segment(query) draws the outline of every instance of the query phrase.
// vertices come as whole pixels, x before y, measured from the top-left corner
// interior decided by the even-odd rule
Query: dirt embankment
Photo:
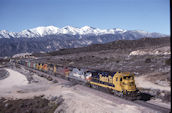
[[[9,75],[8,71],[4,69],[0,69],[0,80],[7,78]]]
[[[31,99],[22,99],[12,100],[8,100],[4,98],[1,98],[0,101],[0,113],[54,113],[55,110],[63,101],[62,97],[58,97],[54,98],[55,99],[51,101],[45,98],[42,97],[44,96],[38,96],[40,97],[35,97]]]

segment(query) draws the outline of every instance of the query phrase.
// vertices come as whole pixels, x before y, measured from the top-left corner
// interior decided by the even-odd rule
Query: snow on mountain
[[[9,32],[5,30],[1,30],[0,33],[0,38],[4,38],[2,37],[6,38],[15,37],[16,35],[16,33],[14,32]]]
[[[78,28],[77,28],[70,26],[66,26],[62,28],[59,30],[60,31],[56,33],[59,34],[69,34],[74,35],[78,34],[78,33],[80,29]]]
[[[41,26],[36,28],[25,30],[22,31],[17,33],[13,32],[9,32],[5,30],[1,30],[0,33],[0,38],[12,38],[10,37],[17,38],[23,37],[32,38],[39,37],[43,37],[47,35],[56,35],[61,34],[78,35],[98,35],[113,34],[117,34],[124,35],[133,34],[131,35],[138,37],[136,36],[147,37],[160,37],[167,36],[159,33],[149,33],[144,31],[134,30],[124,30],[119,28],[109,29],[104,29],[94,28],[89,26],[85,26],[80,28],[70,26],[66,26],[62,28],[60,28],[53,26],[49,26],[45,27]]]
[[[33,53],[18,53],[20,54],[16,54],[12,56],[12,58],[21,57],[25,57],[27,55],[31,55]]]
[[[59,28],[58,28],[54,26],[49,26],[47,27],[39,27],[27,30],[23,30],[22,32],[19,32],[17,37],[30,37],[28,38],[36,37],[40,37],[48,35],[55,34],[59,31]]]
[[[1,29],[0,34],[1,37],[10,38],[9,35],[8,31],[4,30],[2,30]]]

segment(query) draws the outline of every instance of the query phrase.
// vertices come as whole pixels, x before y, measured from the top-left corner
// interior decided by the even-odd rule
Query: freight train
[[[107,90],[115,95],[122,97],[126,99],[134,100],[140,98],[140,93],[136,86],[134,78],[134,74],[133,74],[129,72],[114,72],[98,70],[84,69],[82,69],[74,67],[67,67],[60,65],[42,62],[31,61],[27,60],[15,60],[14,62],[36,70],[42,71],[46,73],[66,79],[77,82],[83,85],[86,85],[90,87],[98,89],[102,88]]]

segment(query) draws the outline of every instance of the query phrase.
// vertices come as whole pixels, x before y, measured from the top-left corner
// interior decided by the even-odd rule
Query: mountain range
[[[0,33],[0,56],[2,57],[7,56],[11,56],[18,53],[24,53],[29,52],[27,53],[40,52],[46,52],[67,48],[74,48],[86,46],[93,44],[98,44],[110,42],[117,40],[134,40],[146,37],[156,38],[159,37],[165,37],[168,35],[157,33],[152,33],[139,30],[126,30],[118,28],[108,29],[101,29],[88,26],[86,26],[79,28],[70,26],[66,26],[62,28],[60,28],[53,26],[48,26],[46,27],[39,27],[31,29],[24,30],[20,32],[9,32],[5,30],[1,30]]]

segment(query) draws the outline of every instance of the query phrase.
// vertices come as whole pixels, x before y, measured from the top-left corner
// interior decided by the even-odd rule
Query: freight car
[[[42,71],[48,73],[52,75],[59,76],[59,77],[67,79],[84,85],[88,85],[90,87],[98,89],[102,88],[107,90],[115,95],[128,99],[132,100],[134,99],[138,99],[140,98],[140,94],[139,90],[136,87],[134,78],[134,74],[133,74],[129,72],[114,72],[98,70],[81,69],[74,67],[67,67],[54,64],[50,64],[41,62],[29,61],[20,61],[16,62],[31,68],[35,69],[35,65],[37,70]]]

